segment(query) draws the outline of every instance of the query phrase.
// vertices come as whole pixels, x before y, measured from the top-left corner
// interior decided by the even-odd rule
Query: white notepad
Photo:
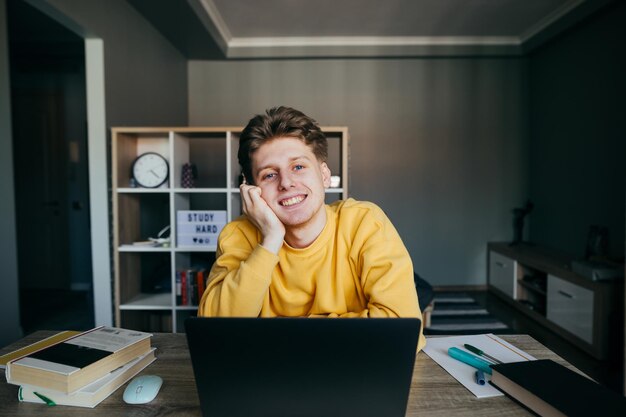
[[[478,398],[484,398],[504,395],[503,393],[488,383],[480,386],[475,380],[475,368],[448,356],[448,349],[453,346],[466,351],[463,344],[470,344],[482,350],[487,354],[505,363],[532,360],[537,359],[493,334],[482,334],[480,335],[456,336],[430,337],[427,340],[427,344],[423,351],[463,385]],[[484,374],[489,381],[490,375]]]

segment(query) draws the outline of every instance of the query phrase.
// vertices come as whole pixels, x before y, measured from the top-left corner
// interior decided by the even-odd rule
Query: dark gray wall
[[[244,125],[254,115],[269,107],[282,104],[293,106],[316,118],[321,125],[348,126],[350,133],[350,193],[354,198],[373,201],[380,205],[394,222],[411,254],[416,271],[435,285],[486,285],[486,242],[493,240],[508,240],[512,238],[512,208],[521,206],[527,197],[527,133],[526,64],[523,59],[393,59],[237,61],[233,62],[189,61],[189,124],[194,125]]]
[[[105,55],[106,109],[107,126],[131,125],[135,126],[154,125],[184,125],[187,120],[187,61],[172,45],[131,6],[124,0],[48,0],[47,2],[81,28],[83,36],[103,38]]]
[[[626,56],[624,44],[626,40],[626,3],[616,1],[612,6],[536,51],[529,57],[530,107],[531,126],[530,143],[530,193],[536,207],[530,217],[530,234],[533,241],[568,252],[577,256],[584,256],[588,231],[591,224],[609,227],[610,255],[624,256],[625,204],[624,197],[626,170],[626,126],[624,122],[626,89]]]
[[[4,318],[0,322],[0,348],[22,336],[21,326],[19,320],[18,265],[17,259],[15,201],[14,194],[13,155],[11,122],[10,91],[6,13],[6,0],[0,0],[0,195],[2,195],[2,203],[0,207],[0,263],[2,267],[2,278],[0,290],[0,316]]]

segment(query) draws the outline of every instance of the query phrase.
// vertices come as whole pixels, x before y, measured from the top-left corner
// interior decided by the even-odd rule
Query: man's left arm
[[[384,213],[379,209],[371,212],[360,224],[359,231],[356,236],[354,249],[358,250],[357,270],[360,274],[361,286],[368,303],[367,310],[358,315],[372,317],[416,317],[421,318],[421,314],[414,282],[413,265],[409,254],[394,226]]]
[[[359,248],[357,268],[361,272],[360,279],[364,294],[367,300],[367,308],[360,312],[350,312],[340,316],[345,317],[414,317],[423,320],[419,304],[414,280],[413,265],[409,254],[394,226],[382,211],[379,209],[373,213],[372,218],[362,222],[360,228],[365,228],[361,234],[362,238],[361,242],[355,242]],[[422,322],[418,349],[422,349],[425,345]]]

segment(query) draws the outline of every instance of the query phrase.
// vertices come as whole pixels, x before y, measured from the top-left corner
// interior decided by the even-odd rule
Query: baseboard
[[[488,287],[485,283],[484,285],[452,285],[448,286],[444,285],[442,286],[433,286],[434,292],[469,292],[482,291],[486,291]]]

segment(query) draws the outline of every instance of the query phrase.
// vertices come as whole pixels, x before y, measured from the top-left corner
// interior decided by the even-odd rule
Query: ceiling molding
[[[270,37],[260,38],[232,38],[228,43],[228,49],[225,55],[229,58],[258,58],[319,57],[362,57],[433,56],[456,55],[521,55],[522,51],[519,39],[515,37]]]
[[[332,37],[257,37],[253,38],[233,37],[229,28],[213,0],[187,0],[227,58],[264,58],[341,57],[414,56],[472,55],[476,56],[487,55],[520,55],[524,52],[522,46],[524,39],[517,37],[376,37],[354,36]],[[526,36],[530,37],[586,0],[573,0],[532,29]]]
[[[526,54],[545,44],[555,37],[569,29],[611,3],[615,3],[617,0],[578,0],[570,2],[572,7],[559,9],[555,13],[548,17],[542,22],[538,22],[536,26],[530,29],[521,36],[523,52]]]
[[[607,4],[617,0],[565,0],[559,7],[538,20],[522,32],[504,36],[331,36],[237,37],[235,27],[231,28],[223,16],[216,4],[221,4],[215,0],[160,0],[155,4],[163,6],[157,11],[152,0],[128,0],[152,20],[154,24],[188,57],[196,59],[262,59],[362,57],[366,58],[387,57],[470,56],[523,56],[584,19]],[[183,16],[179,9],[186,7],[198,18],[195,22],[167,22],[169,8],[172,16]],[[210,43],[196,34],[203,29],[211,39]],[[151,15],[159,14],[166,17],[158,19]],[[198,39],[195,43],[189,39]]]
[[[462,45],[464,46],[469,45],[479,46],[488,45],[508,45],[517,46],[521,43],[517,37],[371,37],[350,36],[346,37],[274,37],[232,38],[228,43],[229,48],[254,47],[270,47],[274,46],[283,47],[300,47],[323,46],[335,47],[340,46],[399,46],[432,45],[434,46],[443,45],[447,46]]]
[[[525,43],[545,30],[559,20],[571,12],[587,0],[572,0],[555,10],[550,14],[546,16],[520,35],[520,39],[521,43]]]
[[[225,22],[218,9],[215,5],[212,0],[187,0],[188,3],[198,16],[205,27],[212,36],[224,54],[227,55],[229,47],[229,43],[232,39],[232,36],[227,24]]]

